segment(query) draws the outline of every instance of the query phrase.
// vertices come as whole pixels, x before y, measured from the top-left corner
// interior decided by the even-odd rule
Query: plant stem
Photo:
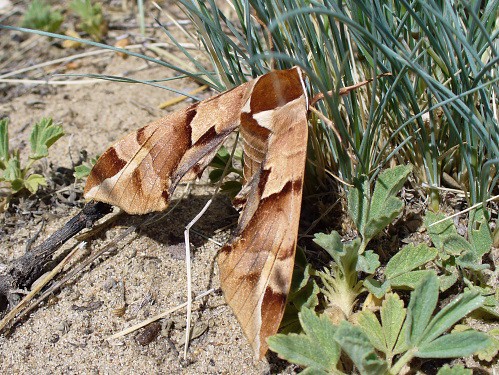
[[[395,364],[390,370],[390,373],[394,374],[398,374],[405,365],[411,361],[415,354],[417,350],[416,348],[409,349]]]

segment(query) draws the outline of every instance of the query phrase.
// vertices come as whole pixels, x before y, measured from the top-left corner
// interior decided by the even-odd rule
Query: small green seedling
[[[93,167],[96,163],[98,159],[98,155],[97,157],[93,158],[90,159],[90,163],[82,163],[81,165],[75,166],[73,175],[74,175],[75,179],[80,180],[81,180],[87,177],[90,173]]]
[[[94,41],[101,41],[107,33],[107,23],[103,15],[101,5],[97,3],[93,4],[90,0],[75,0],[70,4],[70,8],[77,14],[80,19],[79,28],[88,34]]]
[[[21,166],[20,151],[18,150],[9,151],[8,123],[8,119],[5,118],[0,121],[0,185],[3,185],[4,189],[8,198],[13,195],[26,190],[33,194],[38,190],[39,186],[46,186],[47,184],[45,177],[39,174],[33,172],[32,167],[34,162],[48,156],[48,148],[64,135],[62,126],[53,124],[52,119],[44,118],[34,125],[30,137],[30,153],[28,161],[25,166]]]
[[[22,27],[51,32],[57,32],[59,29],[63,21],[63,17],[60,12],[52,9],[45,1],[41,0],[35,0],[31,1],[23,18]]]

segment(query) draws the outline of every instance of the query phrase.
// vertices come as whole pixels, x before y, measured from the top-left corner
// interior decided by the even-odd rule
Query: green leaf
[[[480,207],[470,215],[470,225],[477,228],[471,230],[470,242],[471,242],[474,252],[479,259],[485,254],[489,252],[493,244],[492,235],[486,218],[485,217],[483,207]]]
[[[344,320],[336,330],[335,339],[340,345],[344,352],[347,353],[361,374],[371,374],[375,375],[387,373],[387,363],[378,357],[373,346],[366,335],[361,328],[353,326]]]
[[[483,305],[485,298],[476,291],[468,291],[459,295],[437,313],[433,319],[430,322],[426,328],[421,341],[424,342],[429,342],[439,336],[446,331],[453,325],[471,312]]]
[[[386,200],[391,197],[395,197],[401,189],[403,185],[412,171],[412,165],[398,165],[398,166],[385,170],[379,174],[372,198],[370,214],[371,217],[380,217],[385,215],[386,207]]]
[[[3,174],[3,178],[4,180],[12,183],[13,181],[20,180],[22,181],[22,172],[20,167],[20,163],[19,156],[15,154],[9,159]]]
[[[377,298],[382,298],[385,293],[390,289],[391,285],[389,281],[384,282],[382,283],[379,281],[371,277],[367,277],[363,282],[364,287]]]
[[[301,332],[301,326],[298,317],[298,313],[304,308],[314,309],[319,303],[318,294],[320,293],[320,289],[315,280],[309,276],[313,268],[307,261],[303,251],[298,247],[296,252],[295,265],[293,273],[293,277],[284,315],[281,324],[281,333],[288,333],[292,332],[296,333]]]
[[[477,354],[479,359],[488,362],[492,361],[499,351],[499,328],[496,328],[486,333],[489,337],[489,344],[484,348],[480,350]]]
[[[457,269],[456,272],[451,273],[447,275],[440,275],[439,278],[440,286],[440,290],[441,292],[445,291],[455,284],[458,279]]]
[[[393,351],[396,343],[400,336],[401,329],[406,317],[406,310],[403,302],[397,294],[388,294],[382,304],[381,313],[380,311],[384,338],[385,336],[386,347],[388,351]],[[405,341],[403,337],[401,341]]]
[[[300,314],[300,321],[306,334],[291,334],[285,335],[279,334],[268,338],[268,342],[270,349],[276,352],[281,357],[293,363],[326,371],[331,371],[335,368],[340,356],[340,350],[339,346],[334,339],[337,328],[332,324],[326,316],[319,317],[311,310],[304,308]]]
[[[472,375],[473,371],[470,369],[466,369],[464,366],[460,365],[456,365],[451,368],[448,364],[447,364],[438,370],[437,375]]]
[[[47,183],[45,177],[41,175],[37,174],[31,174],[28,178],[24,180],[24,185],[33,195],[37,191],[39,186],[47,186]]]
[[[387,169],[380,173],[376,183],[370,204],[368,219],[363,235],[364,241],[367,242],[375,236],[393,221],[403,208],[403,202],[395,196],[400,190],[407,179],[412,170],[412,166],[408,165],[400,165],[393,168]]]
[[[443,250],[448,254],[456,256],[461,254],[467,251],[471,251],[472,249],[470,244],[461,236],[457,234],[452,234],[442,237]]]
[[[382,212],[370,213],[369,218],[364,230],[363,235],[363,240],[367,243],[385,228],[399,215],[402,210],[404,206],[403,202],[399,199],[395,197],[388,197],[384,202],[384,209]]]
[[[210,163],[209,166],[217,169],[221,169],[223,171],[227,163],[229,162],[230,158],[230,154],[226,148],[225,146],[221,146],[220,148],[213,159]]]
[[[465,357],[485,348],[489,345],[489,339],[486,334],[474,331],[466,331],[452,333],[442,336],[428,343],[423,343],[414,355],[420,358],[452,358]]]
[[[74,177],[77,179],[83,179],[87,177],[88,177],[92,168],[90,166],[83,164],[75,167]]]
[[[438,254],[437,249],[428,247],[426,244],[421,244],[417,246],[410,244],[405,246],[389,260],[386,266],[385,274],[387,278],[391,279],[404,274],[418,267],[419,267],[436,258]]]
[[[408,337],[408,341],[411,345],[409,346],[418,346],[421,341],[424,332],[429,322],[438,301],[439,286],[437,277],[435,273],[431,272],[426,275],[422,281],[411,294],[411,296],[407,311]]]
[[[371,250],[369,250],[358,256],[358,260],[356,266],[356,271],[365,273],[369,274],[373,274],[380,265],[379,259],[379,255],[375,253]]]
[[[223,175],[224,169],[215,169],[211,171],[210,170],[209,177],[210,181],[213,183],[219,182]]]
[[[333,259],[337,264],[341,264],[341,258],[345,253],[343,247],[343,243],[341,242],[341,238],[338,232],[333,231],[329,234],[319,233],[315,233],[313,241],[327,251],[328,253]]]
[[[455,259],[456,264],[460,267],[475,271],[478,271],[490,268],[490,264],[481,264],[481,257],[478,257],[473,250],[469,250],[461,255]]]
[[[418,270],[416,271],[411,271],[388,280],[392,288],[405,289],[415,289],[426,276],[426,275],[430,273],[434,273],[434,270]]]
[[[447,220],[435,225],[432,224],[445,218],[445,215],[441,214],[436,214],[430,211],[428,211],[425,216],[424,220],[424,224],[433,243],[438,250],[444,250],[443,242],[446,236],[453,234],[457,234],[456,228],[454,226],[452,220]]]
[[[31,152],[30,159],[37,160],[47,156],[48,154],[48,148],[61,137],[65,134],[63,133],[62,126],[58,125],[54,125],[52,119],[48,118],[42,118],[39,122],[35,124],[32,130],[30,137]]]
[[[241,182],[234,180],[230,180],[225,182],[221,185],[220,192],[229,196],[231,199],[235,198],[242,188],[242,186]]]
[[[0,169],[5,169],[7,164],[9,160],[9,150],[8,127],[8,118],[2,118],[4,119],[0,119]]]
[[[369,205],[371,193],[370,192],[370,185],[367,176],[361,176],[353,179],[353,187],[349,189],[348,194],[348,209],[351,217],[356,226],[360,233],[364,233],[366,223],[369,211]]]
[[[385,340],[382,327],[377,318],[375,314],[370,310],[364,310],[359,313],[357,322],[369,339],[370,343],[379,351],[387,353],[388,351]]]

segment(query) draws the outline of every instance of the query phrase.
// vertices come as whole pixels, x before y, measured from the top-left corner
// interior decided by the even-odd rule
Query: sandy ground
[[[211,195],[211,188],[201,183],[190,192],[167,217],[120,242],[117,251],[95,263],[73,282],[40,307],[7,338],[0,335],[0,373],[25,374],[35,373],[40,374],[258,374],[270,372],[288,373],[294,371],[271,356],[270,363],[254,361],[252,352],[238,324],[220,293],[212,294],[194,306],[193,323],[196,337],[191,343],[186,364],[181,359],[186,310],[181,310],[161,321],[157,338],[147,345],[141,345],[135,337],[137,332],[115,340],[106,340],[109,336],[129,326],[184,302],[186,298],[186,282],[183,228],[199,211]],[[86,150],[91,157],[101,153],[117,138],[165,114],[166,110],[158,110],[158,104],[175,96],[164,90],[148,86],[106,82],[92,84],[60,86],[13,84],[0,86],[3,95],[0,104],[0,115],[9,117],[11,146],[23,148],[27,146],[31,124],[47,115],[63,125],[66,135],[50,149],[51,168],[44,166],[44,174],[61,167],[72,168],[81,150]],[[228,200],[220,197],[195,228],[202,236],[192,233],[191,240],[194,246],[192,264],[195,294],[219,286],[215,256],[220,246],[209,240],[224,242],[228,237],[229,230],[217,231],[235,223],[238,219]],[[40,217],[45,217],[47,224],[36,239],[39,244],[80,209],[63,205],[47,207],[47,211],[34,215],[31,221],[17,223],[0,241],[0,262],[6,263],[24,252],[26,243],[40,228]],[[125,60],[111,52],[77,61],[76,73],[124,74],[139,79],[164,78],[172,73],[163,68],[132,58]],[[19,58],[8,65],[12,69],[88,50],[72,51],[61,50],[46,38],[28,36],[31,46],[28,53],[21,50],[15,33],[1,31],[2,49]],[[144,218],[124,215],[98,238],[90,242],[78,255],[79,260],[104,245],[131,225],[140,223]],[[26,78],[45,76],[53,71],[53,66],[27,73]],[[186,80],[171,85],[187,90],[198,86]],[[186,102],[169,109],[174,110],[190,103]],[[81,182],[74,190],[82,191]]]

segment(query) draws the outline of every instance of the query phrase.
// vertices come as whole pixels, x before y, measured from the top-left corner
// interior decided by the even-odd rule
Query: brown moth
[[[288,70],[273,71],[230,90],[171,114],[128,135],[109,148],[99,159],[89,175],[85,189],[85,197],[118,206],[130,214],[142,214],[165,209],[175,188],[181,179],[194,178],[202,172],[215,155],[219,146],[230,133],[239,128],[243,140],[245,185],[236,200],[243,208],[236,231],[231,241],[221,249],[218,258],[221,285],[226,301],[233,310],[258,358],[262,358],[268,349],[267,338],[277,332],[283,315],[292,277],[300,212],[307,142],[307,121],[308,101],[300,69],[296,67]]]

